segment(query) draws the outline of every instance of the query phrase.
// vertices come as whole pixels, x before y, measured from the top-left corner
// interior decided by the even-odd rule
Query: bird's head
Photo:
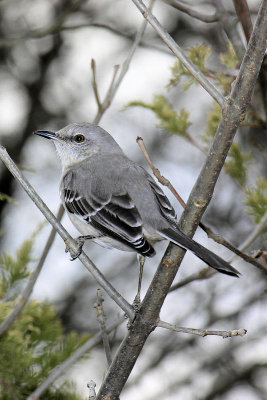
[[[123,152],[119,146],[108,132],[98,126],[87,123],[74,123],[67,126],[56,132],[52,132],[47,130],[38,130],[32,133],[52,140],[56,148],[57,153],[61,161],[63,169],[66,169],[77,163],[81,162],[89,158],[93,155],[100,152],[113,154]]]

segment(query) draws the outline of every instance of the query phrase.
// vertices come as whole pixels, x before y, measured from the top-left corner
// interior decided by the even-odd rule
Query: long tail
[[[237,270],[217,255],[212,252],[195,241],[188,237],[176,227],[174,228],[170,226],[169,228],[161,230],[160,233],[164,237],[177,245],[187,250],[192,251],[195,255],[206,263],[211,267],[217,270],[222,273],[232,276],[238,277],[240,274]]]

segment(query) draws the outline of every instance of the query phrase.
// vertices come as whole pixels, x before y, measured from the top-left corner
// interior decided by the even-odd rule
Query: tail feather
[[[187,250],[192,251],[195,255],[206,263],[211,267],[222,273],[232,276],[238,277],[240,274],[237,270],[217,255],[201,245],[185,235],[185,234],[178,229],[178,227],[176,228],[169,227],[169,228],[161,230],[160,233],[164,237],[177,245]]]

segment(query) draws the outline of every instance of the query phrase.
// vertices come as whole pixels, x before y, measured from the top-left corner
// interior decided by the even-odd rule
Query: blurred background
[[[56,213],[60,204],[58,186],[61,175],[59,163],[52,143],[31,135],[37,129],[57,130],[72,122],[92,122],[97,112],[97,106],[92,86],[91,58],[95,60],[97,84],[100,98],[104,98],[111,81],[115,65],[122,65],[130,51],[136,32],[144,20],[132,1],[88,0],[34,0],[1,0],[0,5],[0,110],[0,141],[51,210]],[[193,282],[169,294],[162,309],[161,319],[181,326],[227,330],[245,328],[249,331],[244,338],[223,339],[218,337],[199,338],[158,329],[150,337],[121,396],[122,400],[152,400],[157,398],[190,400],[227,399],[258,400],[267,398],[267,358],[266,275],[237,257],[232,264],[243,274],[239,280],[218,274],[209,279]],[[129,68],[110,106],[103,115],[99,124],[113,136],[130,158],[149,169],[136,142],[136,136],[142,136],[154,163],[171,182],[186,202],[188,196],[204,162],[205,154],[198,148],[207,149],[208,145],[203,138],[214,102],[203,88],[195,84],[185,91],[182,84],[167,87],[175,58],[149,25]],[[266,126],[252,125],[240,128],[236,140],[243,152],[251,155],[246,167],[246,181],[241,184],[226,171],[222,172],[212,200],[204,217],[205,223],[237,247],[243,244],[257,225],[246,204],[247,189],[253,186],[259,177],[266,176]],[[93,334],[99,330],[93,307],[96,299],[96,283],[79,261],[71,262],[61,239],[56,238],[33,292],[33,298],[53,304],[61,318],[65,333],[74,330]],[[214,72],[226,69],[220,62],[219,55],[227,51],[227,38],[224,20],[207,23],[194,18],[158,0],[153,11],[164,27],[185,51],[194,46],[204,44],[210,47],[209,68]],[[0,201],[1,251],[14,254],[23,241],[33,233],[44,218],[1,162],[0,167],[0,192],[12,197],[16,202]],[[131,303],[136,293],[138,274],[137,260],[134,254],[104,249],[93,243],[87,243],[85,249],[89,256],[121,294]],[[162,127],[155,112],[145,107],[127,107],[130,102],[152,103],[156,94],[163,94],[175,111],[188,110],[190,124],[188,131],[198,146],[194,146],[189,140]],[[91,378],[100,386],[106,369],[104,349],[100,346],[66,372],[66,377],[76,382],[78,393],[85,397],[88,392],[86,385]],[[241,44],[238,50],[243,51],[247,40],[237,18],[232,0],[214,1],[209,2],[186,2],[202,12],[209,15],[223,6]],[[146,261],[142,294],[146,290],[168,243],[161,243],[156,246],[157,256]],[[205,266],[191,254],[186,254],[176,279],[176,284]],[[199,229],[194,238],[224,258],[229,259],[232,255],[228,250],[212,241]],[[31,265],[34,269],[51,229],[47,224],[36,237]],[[115,320],[121,310],[105,295],[104,307],[109,321]],[[245,252],[264,248],[264,235],[258,235]],[[114,353],[126,331],[125,323],[113,338],[112,348]],[[251,0],[248,3],[254,23],[260,1]],[[79,234],[64,215],[63,224],[75,238]],[[175,198],[163,188],[180,216],[182,209]],[[266,121],[266,103],[256,108],[261,115],[259,119]],[[235,76],[236,70],[229,68],[230,76]],[[258,104],[257,90],[253,104]]]

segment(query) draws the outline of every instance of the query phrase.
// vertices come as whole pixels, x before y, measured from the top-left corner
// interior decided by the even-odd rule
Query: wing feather
[[[64,186],[67,183],[71,183],[71,179],[66,179],[63,183],[63,197],[67,210],[95,228],[101,233],[114,239],[134,249],[139,253],[145,256],[152,256],[156,253],[153,248],[143,235],[143,227],[142,220],[138,211],[128,194],[124,193],[120,195],[112,195],[106,199],[102,198],[95,193],[91,195],[79,193],[72,188]]]
[[[148,179],[150,186],[152,189],[157,200],[159,208],[162,214],[169,222],[173,223],[177,223],[176,219],[177,217],[176,213],[174,209],[169,200],[162,190],[150,176],[151,175],[148,175]]]

